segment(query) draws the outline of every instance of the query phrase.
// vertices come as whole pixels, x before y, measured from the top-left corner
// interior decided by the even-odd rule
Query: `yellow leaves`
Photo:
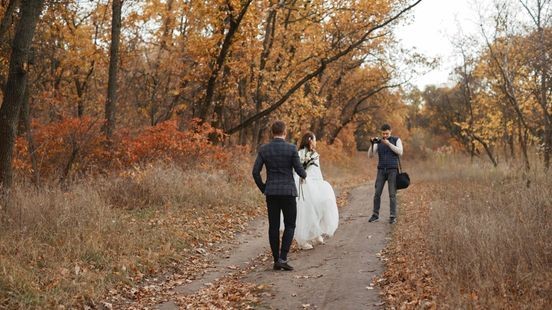
[[[402,4],[391,0],[326,1],[317,0],[283,5],[276,1],[253,1],[231,43],[230,50],[216,82],[215,100],[219,100],[228,118],[223,123],[231,125],[240,121],[237,116],[245,117],[256,109],[254,96],[259,96],[267,106],[276,101],[300,80],[320,66],[322,60],[334,55],[359,38],[372,25],[379,22],[392,8]],[[165,0],[125,1],[121,47],[119,113],[121,126],[150,124],[167,107],[174,107],[170,97],[181,96],[187,100],[187,105],[178,105],[179,112],[192,112],[195,104],[200,101],[225,35],[228,31],[229,19],[234,17],[244,4],[244,0],[169,1]],[[38,56],[46,59],[36,71],[49,73],[40,75],[38,84],[52,86],[57,75],[64,74],[55,95],[66,103],[59,110],[59,115],[74,115],[76,94],[74,83],[88,81],[84,94],[77,97],[84,103],[86,115],[98,114],[102,108],[109,55],[110,23],[109,2],[101,1],[86,5],[74,0],[47,7],[37,36]],[[324,100],[332,88],[321,84],[326,76],[336,79],[352,69],[329,68],[310,82],[312,90],[309,94],[297,94],[291,98],[287,111],[298,110],[305,117],[292,120],[297,124],[325,115],[329,109],[325,105],[340,106],[339,102],[329,104]],[[388,42],[378,39],[362,45],[340,60],[347,68],[353,60],[367,53],[378,54],[385,50]],[[348,82],[363,83],[358,87],[369,87],[370,78],[383,73],[374,67]],[[50,98],[39,98],[40,112],[48,111]],[[270,12],[275,12],[274,20],[269,20]],[[51,116],[44,112],[39,114],[46,119]],[[146,111],[160,109],[158,114]]]

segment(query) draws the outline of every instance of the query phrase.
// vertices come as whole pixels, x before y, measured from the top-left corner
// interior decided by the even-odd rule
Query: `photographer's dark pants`
[[[292,196],[266,196],[268,214],[269,224],[269,241],[275,263],[279,259],[286,261],[287,257],[293,238],[296,225],[296,218],[297,214],[296,205],[296,197]],[[280,235],[279,231],[280,227],[280,213],[283,213],[284,223],[285,227],[282,239],[282,244],[280,250]]]
[[[381,196],[384,186],[386,180],[388,184],[389,197],[390,201],[390,217],[395,219],[397,215],[396,208],[396,178],[398,171],[396,168],[388,168],[386,169],[378,169],[377,174],[375,185],[374,203],[373,210],[373,214],[379,217],[379,213],[381,201]]]

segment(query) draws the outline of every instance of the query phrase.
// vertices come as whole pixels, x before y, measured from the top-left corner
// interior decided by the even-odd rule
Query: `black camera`
[[[370,141],[372,144],[379,143],[381,142],[381,138],[377,137],[373,138],[371,138]]]

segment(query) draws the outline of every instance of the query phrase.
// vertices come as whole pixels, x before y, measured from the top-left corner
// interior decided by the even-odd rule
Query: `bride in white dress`
[[[301,249],[312,249],[313,242],[323,243],[323,236],[332,237],[337,228],[339,221],[339,215],[336,202],[336,198],[333,189],[329,183],[324,180],[322,174],[320,166],[320,157],[316,150],[316,136],[311,132],[307,132],[303,137],[298,151],[301,162],[305,168],[307,173],[307,178],[301,181],[298,175],[294,174],[295,179],[298,190],[296,227],[294,237]]]

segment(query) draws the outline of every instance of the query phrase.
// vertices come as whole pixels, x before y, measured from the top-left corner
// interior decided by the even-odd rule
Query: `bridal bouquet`
[[[305,170],[312,165],[317,166],[319,165],[315,162],[319,159],[319,154],[314,151],[306,151],[304,156],[301,158],[301,162]]]

